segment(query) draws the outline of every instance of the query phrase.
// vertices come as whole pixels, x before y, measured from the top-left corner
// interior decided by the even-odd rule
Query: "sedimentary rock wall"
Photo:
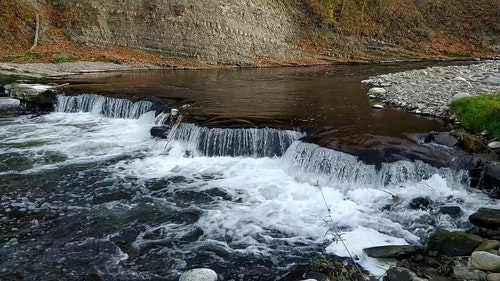
[[[290,43],[297,39],[299,29],[296,22],[291,21],[297,13],[291,1],[279,0],[241,0],[237,1],[219,0],[192,1],[186,0],[84,0],[74,1],[52,0],[51,3],[55,5],[64,17],[66,31],[72,41],[88,44],[103,45],[115,45],[152,51],[172,56],[192,58],[210,63],[239,64],[254,64],[262,57],[268,61],[275,59],[281,62],[300,53]]]

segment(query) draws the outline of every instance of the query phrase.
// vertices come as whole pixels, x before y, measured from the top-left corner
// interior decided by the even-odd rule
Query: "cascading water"
[[[26,280],[83,280],[98,274],[102,280],[177,280],[180,272],[195,267],[211,267],[227,280],[278,280],[288,273],[294,263],[307,264],[312,256],[329,253],[341,256],[347,256],[345,249],[325,235],[329,229],[324,218],[330,214],[335,228],[340,231],[350,251],[365,268],[378,272],[378,263],[366,257],[362,251],[364,247],[392,244],[417,243],[436,227],[463,228],[467,226],[467,216],[479,206],[496,205],[484,195],[467,189],[463,182],[465,174],[444,168],[435,168],[420,162],[399,162],[381,165],[380,169],[363,163],[352,156],[300,141],[302,132],[269,128],[253,129],[204,128],[193,124],[181,123],[166,140],[151,138],[148,130],[156,124],[162,124],[169,118],[167,114],[155,116],[150,102],[133,102],[94,95],[58,96],[57,112],[35,117],[11,115],[0,119],[0,191],[0,227],[3,240],[0,245],[0,279],[13,280],[21,274]],[[408,202],[416,197],[428,197],[434,208],[427,210],[408,209]],[[440,206],[459,205],[463,213],[458,218],[438,213]],[[397,205],[389,194],[398,195]]]
[[[172,131],[172,139],[187,143],[188,147],[205,156],[238,156],[261,157],[271,157],[283,155],[290,145],[297,140],[305,135],[299,131],[284,130],[269,128],[247,128],[235,129],[213,128],[206,128],[191,124],[181,124],[177,129]]]
[[[57,103],[54,111],[72,113],[77,112],[92,112],[97,114],[101,114],[107,117],[114,118],[137,118],[147,111],[151,110],[153,103],[149,101],[143,101],[143,100],[135,102],[125,99],[107,97],[93,94],[84,94],[73,96],[57,95]]]
[[[468,174],[464,171],[457,171],[447,168],[436,168],[428,164],[418,161],[411,162],[407,161],[400,161],[393,163],[382,163],[380,168],[370,165],[365,164],[354,156],[333,150],[321,147],[315,144],[301,142],[297,141],[289,148],[283,158],[287,166],[294,171],[299,171],[301,179],[306,180],[320,182],[323,184],[343,184],[368,185],[382,187],[410,182],[417,182],[428,179],[434,175],[439,175],[446,179],[450,185],[461,186],[467,184]]]

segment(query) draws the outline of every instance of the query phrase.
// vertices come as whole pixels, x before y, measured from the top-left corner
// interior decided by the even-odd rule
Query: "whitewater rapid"
[[[463,173],[445,169],[437,169],[423,163],[398,162],[383,165],[380,170],[359,161],[353,156],[301,142],[302,132],[271,129],[209,129],[186,123],[176,132],[177,136],[164,140],[152,138],[148,132],[155,124],[155,111],[149,111],[151,104],[126,103],[127,110],[113,106],[117,102],[88,95],[100,103],[99,108],[87,105],[82,98],[61,98],[57,112],[35,117],[27,115],[3,119],[0,129],[0,174],[25,174],[45,172],[64,166],[109,162],[101,171],[105,180],[128,183],[119,188],[131,189],[136,197],[148,198],[153,205],[195,211],[201,215],[190,227],[168,221],[143,229],[134,242],[134,247],[141,248],[159,241],[158,234],[162,239],[183,237],[194,229],[201,229],[202,235],[181,251],[195,250],[206,244],[214,245],[230,254],[236,253],[256,257],[268,257],[281,252],[304,246],[340,256],[348,256],[347,249],[340,243],[333,241],[332,230],[341,236],[350,252],[361,265],[376,275],[381,275],[388,264],[367,257],[362,251],[365,247],[395,244],[417,244],[436,227],[451,229],[468,227],[467,216],[479,207],[494,204],[487,196],[467,188]],[[406,206],[415,197],[429,197],[436,206],[431,210],[412,210]],[[437,212],[440,206],[459,205],[464,212],[460,217],[454,218]],[[119,210],[135,208],[133,200],[102,204],[106,208]],[[280,144],[278,149],[259,151],[269,135],[274,136],[273,146]],[[119,263],[127,258],[120,251],[114,262]],[[13,157],[26,160],[23,165],[14,165]],[[117,234],[103,233],[93,239],[103,239]],[[209,145],[218,145],[225,136],[229,136],[218,150]],[[174,270],[181,270],[187,265],[179,263]],[[182,193],[184,197],[172,199],[171,195]],[[399,197],[398,202],[394,202],[391,194]],[[216,192],[219,196],[202,197]]]

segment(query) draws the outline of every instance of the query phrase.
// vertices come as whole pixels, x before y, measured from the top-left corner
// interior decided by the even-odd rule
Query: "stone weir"
[[[206,156],[242,156],[269,157],[285,155],[287,150],[295,140],[300,140],[304,143],[311,143],[327,149],[339,151],[354,156],[359,160],[379,170],[383,169],[383,164],[404,161],[415,163],[422,162],[437,168],[447,167],[457,171],[468,170],[471,187],[485,190],[495,197],[500,197],[500,164],[495,156],[468,153],[460,147],[460,138],[450,133],[434,133],[409,135],[405,138],[399,138],[364,134],[351,136],[340,135],[335,131],[321,131],[308,129],[294,130],[281,124],[271,124],[261,120],[225,120],[191,115],[189,105],[186,101],[151,97],[146,98],[108,94],[104,95],[71,92],[65,87],[37,84],[14,83],[5,86],[5,92],[13,98],[19,99],[26,108],[39,112],[57,111],[62,112],[91,112],[112,118],[136,118],[148,111],[156,111],[156,126],[151,129],[153,137],[166,138],[170,137],[190,143],[201,153]],[[175,132],[169,133],[175,128]]]

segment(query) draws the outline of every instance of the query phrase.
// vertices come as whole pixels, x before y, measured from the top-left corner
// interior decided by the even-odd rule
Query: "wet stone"
[[[431,199],[427,197],[416,197],[418,198],[414,198],[409,202],[408,207],[413,210],[427,210],[431,209],[433,203]]]
[[[449,215],[453,217],[457,217],[461,215],[463,213],[461,208],[458,206],[441,206],[439,210],[440,213],[443,214]]]
[[[463,232],[458,231],[454,232],[450,232],[443,230],[438,230],[429,237],[428,242],[428,250],[434,250],[441,254],[449,256],[466,256],[471,254],[474,250],[484,239],[479,236],[470,234]]]
[[[391,245],[387,246],[382,246],[366,248],[364,250],[366,254],[370,257],[377,258],[395,258],[400,259],[414,254],[423,253],[424,248],[420,246],[408,245]]]
[[[500,209],[480,208],[479,210],[469,216],[469,221],[474,225],[488,229],[492,229],[494,230],[499,229],[500,225]]]

